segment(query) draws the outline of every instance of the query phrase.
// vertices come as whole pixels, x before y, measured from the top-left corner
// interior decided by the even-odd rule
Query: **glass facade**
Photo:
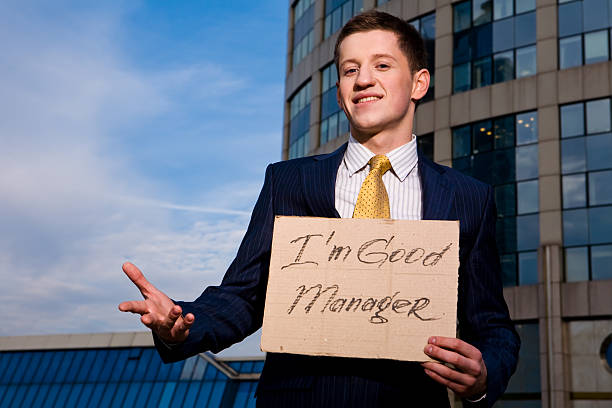
[[[201,357],[195,356],[183,361],[171,364],[163,364],[155,349],[150,347],[36,351],[0,352],[0,407],[196,407],[255,407],[254,396],[257,380],[232,380],[221,371]],[[229,362],[230,366],[239,373],[260,373],[263,367],[263,360]]]
[[[563,241],[565,248],[565,281],[577,281],[607,279],[612,279],[612,193],[612,122],[610,98],[607,98],[560,106],[561,130],[561,159],[563,215]]]
[[[430,134],[418,135],[417,138],[417,143],[418,149],[420,149],[424,156],[433,161],[434,159],[434,133],[428,133]]]
[[[349,132],[349,124],[346,116],[337,103],[337,90],[336,83],[338,76],[336,66],[332,63],[322,70],[321,108],[320,123],[320,146],[339,136]]]
[[[427,67],[431,75],[430,87],[426,95],[422,100],[423,102],[435,99],[434,98],[435,60],[435,13],[432,13],[410,21],[408,22],[415,27],[420,33],[424,41],[428,59],[427,63]]]
[[[610,60],[610,28],[612,24],[612,0],[559,0],[558,13],[559,59],[559,68],[563,69],[581,65]]]
[[[293,9],[294,22],[293,45],[293,65],[294,67],[307,55],[311,52],[314,47],[314,0],[298,0]]]
[[[490,119],[459,127],[453,129],[453,167],[494,187],[498,218],[496,227],[497,235],[497,243],[501,260],[504,286],[534,284],[538,283],[537,262],[537,249],[539,245],[538,143],[538,118],[536,110],[525,113]]]
[[[535,0],[469,0],[453,5],[453,29],[454,33],[453,54],[453,92],[456,93],[496,83],[536,74],[536,25]]]
[[[324,37],[326,39],[341,28],[351,17],[363,11],[363,0],[326,0],[325,3]]]
[[[289,144],[289,159],[305,156],[308,151],[309,145],[310,114],[311,92],[311,82],[310,80],[300,88],[289,101],[290,109],[290,121]]]
[[[515,326],[521,340],[517,370],[511,378],[505,393],[502,397],[494,406],[496,408],[532,408],[541,407],[540,351],[539,344],[540,340],[539,331],[539,326],[537,322],[531,322],[527,323],[517,323]]]

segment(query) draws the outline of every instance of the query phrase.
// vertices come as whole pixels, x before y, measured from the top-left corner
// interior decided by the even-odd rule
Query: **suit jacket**
[[[156,341],[158,351],[165,362],[177,361],[206,350],[217,352],[241,340],[258,329],[262,323],[275,215],[297,216],[340,217],[335,208],[335,179],[346,148],[346,144],[333,153],[290,160],[269,165],[266,172],[264,185],[254,208],[248,228],[234,260],[228,269],[220,286],[208,287],[194,302],[177,302],[183,309],[183,313],[193,313],[196,318],[186,342],[170,349]],[[432,162],[419,153],[418,167],[422,185],[423,219],[444,220],[460,220],[460,260],[458,294],[458,316],[460,337],[480,350],[487,368],[487,396],[485,406],[491,406],[502,394],[516,366],[520,341],[511,321],[503,295],[499,259],[495,241],[496,211],[491,187],[459,172]],[[427,378],[419,364],[395,361],[322,357],[268,353],[258,389],[260,394],[269,390],[301,390],[330,385],[342,387],[352,376],[367,381],[365,386],[356,386],[361,392],[369,387],[391,387],[393,392],[404,393],[406,397],[434,393],[446,396],[445,388]]]

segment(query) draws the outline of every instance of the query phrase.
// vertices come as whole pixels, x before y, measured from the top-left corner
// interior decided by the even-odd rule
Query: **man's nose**
[[[372,72],[370,69],[361,67],[363,68],[359,69],[355,84],[358,88],[365,88],[374,84],[374,77]]]

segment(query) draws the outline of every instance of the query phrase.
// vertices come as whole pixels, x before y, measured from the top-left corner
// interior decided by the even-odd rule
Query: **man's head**
[[[372,10],[357,15],[348,21],[341,30],[336,42],[334,52],[334,61],[337,68],[339,68],[340,47],[343,41],[349,36],[353,34],[377,30],[390,31],[396,35],[398,45],[408,60],[412,74],[422,69],[427,69],[427,54],[423,40],[420,34],[412,25],[401,19],[390,14],[378,11]]]
[[[355,16],[341,30],[336,46],[335,58],[338,69],[338,102],[346,114],[354,137],[373,151],[388,151],[410,140],[412,136],[412,128],[416,102],[426,94],[429,84],[429,73],[425,67],[426,55],[421,37],[413,27],[400,19],[384,13],[374,11]]]

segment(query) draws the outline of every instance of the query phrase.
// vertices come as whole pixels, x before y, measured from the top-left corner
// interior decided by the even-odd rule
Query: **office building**
[[[283,159],[332,152],[348,139],[348,122],[336,103],[336,68],[333,64],[333,49],[340,27],[357,12],[376,8],[407,20],[423,34],[429,54],[429,68],[433,77],[430,93],[417,109],[414,129],[420,149],[437,162],[455,168],[494,186],[498,213],[497,234],[504,284],[504,295],[523,342],[519,366],[499,407],[575,407],[612,406],[612,65],[610,61],[612,2],[607,0],[343,0],[299,0],[288,3],[289,18],[283,139]]]

